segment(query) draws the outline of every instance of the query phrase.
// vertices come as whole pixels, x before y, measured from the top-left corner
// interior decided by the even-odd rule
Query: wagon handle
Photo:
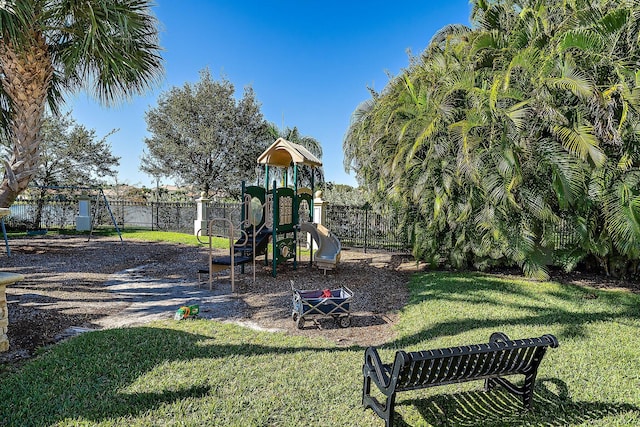
[[[351,295],[352,296],[354,295],[353,291],[349,288],[346,286],[342,286],[344,289],[348,291]]]

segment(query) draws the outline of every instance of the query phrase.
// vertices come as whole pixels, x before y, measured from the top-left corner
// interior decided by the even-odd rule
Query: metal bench
[[[511,340],[503,333],[497,332],[492,334],[488,343],[415,352],[397,351],[393,364],[383,364],[375,347],[369,347],[365,353],[363,369],[364,379],[362,401],[365,408],[372,408],[385,422],[386,427],[392,426],[395,398],[397,392],[476,380],[485,380],[485,391],[491,390],[497,385],[502,385],[510,392],[522,398],[524,407],[529,410],[532,406],[533,390],[538,367],[548,347],[556,348],[559,344],[556,338],[549,334],[536,338]],[[370,394],[372,381],[386,397],[384,405]],[[525,376],[523,386],[517,386],[503,376],[520,374]]]

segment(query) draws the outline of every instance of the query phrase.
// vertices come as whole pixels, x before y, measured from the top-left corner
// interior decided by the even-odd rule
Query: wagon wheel
[[[296,320],[296,325],[298,329],[303,329],[304,325],[304,319],[302,316],[298,316],[296,312],[297,319]]]
[[[298,312],[297,311],[293,311],[292,314],[292,320],[296,323],[299,316]]]
[[[351,324],[351,318],[348,316],[344,316],[337,319],[336,319],[339,326],[343,328],[346,328],[350,326]]]

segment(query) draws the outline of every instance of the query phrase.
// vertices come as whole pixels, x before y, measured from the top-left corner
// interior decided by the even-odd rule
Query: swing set
[[[95,199],[96,204],[91,215],[89,234],[87,240],[87,242],[91,240],[96,220],[101,212],[102,209],[106,209],[109,215],[121,242],[124,243],[120,229],[114,216],[107,198],[102,187],[98,186],[30,186],[30,188],[35,188],[45,190],[62,191],[60,190],[81,191],[84,195],[88,196],[88,200]],[[10,256],[10,251],[4,218],[3,217],[0,223],[7,251],[7,255]],[[91,210],[89,207],[87,213]],[[88,192],[90,194],[84,194]]]

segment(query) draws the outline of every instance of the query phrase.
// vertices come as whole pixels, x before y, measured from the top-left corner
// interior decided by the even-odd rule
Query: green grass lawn
[[[129,228],[120,230],[123,240],[133,240],[151,242],[158,242],[177,243],[208,247],[208,241],[206,237],[201,237],[199,242],[195,235],[191,234],[153,230],[138,228]],[[89,236],[89,232],[79,232],[73,229],[57,229],[55,230],[48,230],[46,236],[64,235],[69,236]],[[118,232],[112,228],[101,228],[93,230],[92,235],[96,237],[118,237]],[[212,237],[212,247],[220,249],[229,248],[229,239],[220,237]],[[22,232],[8,232],[7,234],[9,239],[18,239],[43,238],[43,235],[31,236],[27,236],[23,230]]]
[[[130,240],[153,242],[157,242],[176,243],[208,247],[208,241],[206,237],[200,237],[200,240],[195,236],[191,234],[132,228],[121,230],[122,239],[125,241]],[[49,230],[46,234],[50,236],[63,235],[81,236],[84,235],[89,236],[88,232],[79,232],[75,230],[68,230],[61,229],[57,230]],[[214,236],[212,239],[212,247],[218,249],[229,249],[229,242],[228,238]],[[118,232],[111,228],[94,229],[93,236],[114,237],[118,237]],[[31,236],[27,236],[25,232],[8,232],[8,239],[18,239],[43,238],[43,235]],[[300,254],[308,256],[309,250],[304,248]],[[268,248],[268,253],[272,254],[272,248],[270,244]],[[239,240],[239,236],[234,240]]]
[[[234,325],[201,320],[157,323],[147,327],[91,332],[53,347],[17,371],[0,376],[0,425],[130,425],[333,426],[380,426],[384,423],[370,411],[361,408],[363,348],[343,348],[321,339],[310,339],[250,330]],[[549,350],[541,365],[535,391],[533,412],[522,412],[520,401],[500,388],[485,394],[481,381],[398,394],[396,425],[505,426],[563,426],[567,425],[626,426],[640,425],[640,296],[621,291],[603,291],[545,282],[532,282],[477,275],[428,273],[416,275],[410,284],[411,300],[402,312],[395,337],[380,351],[384,361],[391,361],[396,348],[415,350],[487,341],[491,333],[499,330],[516,339],[551,333],[557,336],[561,347]]]
[[[204,246],[208,247],[208,242],[207,237],[200,237],[200,242],[195,235],[183,233],[160,231],[154,231],[142,229],[127,229],[122,231],[122,236],[124,240],[135,240],[156,242],[180,243],[184,244]],[[215,248],[229,248],[229,242],[228,238],[216,237],[212,237],[212,246]],[[111,236],[117,236],[117,233],[113,232],[112,231]]]

